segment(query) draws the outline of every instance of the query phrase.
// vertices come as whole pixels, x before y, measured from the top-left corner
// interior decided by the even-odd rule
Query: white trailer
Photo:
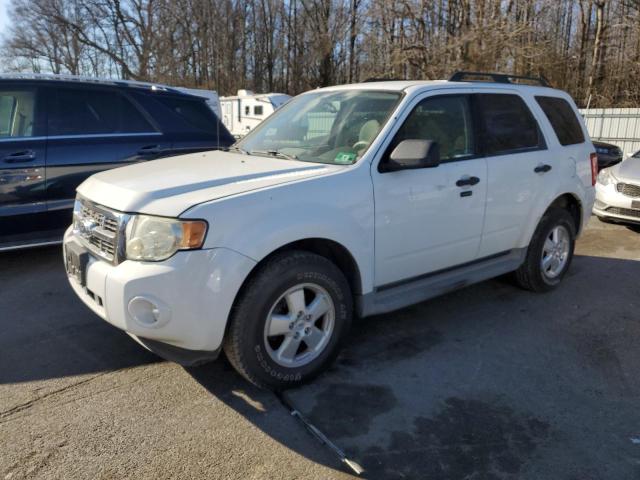
[[[236,96],[221,97],[220,101],[222,112],[222,121],[229,131],[236,137],[241,137],[257,126],[261,122],[289,100],[291,96],[279,93],[256,94],[249,90],[238,90]]]

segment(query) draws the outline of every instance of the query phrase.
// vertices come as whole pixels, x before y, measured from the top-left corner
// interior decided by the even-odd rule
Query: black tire
[[[575,246],[576,228],[573,217],[566,209],[551,207],[545,212],[534,233],[526,254],[525,261],[515,273],[515,279],[517,284],[524,289],[536,292],[547,292],[556,288],[561,282],[569,268],[572,260]],[[553,278],[549,278],[545,273],[541,265],[544,243],[556,226],[563,226],[569,234],[569,251],[567,260],[560,274]]]
[[[230,323],[224,342],[224,351],[229,361],[238,372],[252,383],[260,387],[277,391],[296,386],[311,380],[329,366],[334,360],[350,327],[353,313],[353,300],[349,285],[344,275],[334,264],[324,257],[304,251],[288,251],[275,255],[266,261],[248,281],[236,302],[231,315]],[[268,352],[265,337],[265,326],[271,309],[281,296],[290,289],[301,283],[319,286],[327,292],[333,301],[334,311],[333,330],[324,348],[317,357],[305,365],[296,368],[283,366],[275,362]]]

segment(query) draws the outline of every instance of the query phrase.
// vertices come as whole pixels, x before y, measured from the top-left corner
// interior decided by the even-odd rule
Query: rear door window
[[[86,89],[59,89],[49,98],[48,131],[49,136],[148,133],[156,131],[136,107],[126,98],[118,92],[105,91]]]
[[[21,90],[0,90],[0,138],[21,137],[29,137],[33,136],[35,116],[35,91]]]
[[[484,125],[484,133],[483,137],[487,155],[497,155],[544,148],[544,141],[540,132],[538,124],[523,99],[517,95],[509,94],[478,94],[477,99]]]
[[[585,140],[582,128],[570,104],[564,99],[556,97],[536,96],[536,100],[545,114],[555,132],[560,144],[564,146],[583,143]]]

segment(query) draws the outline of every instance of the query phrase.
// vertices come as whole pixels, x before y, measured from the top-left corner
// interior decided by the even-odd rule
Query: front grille
[[[119,259],[119,242],[122,236],[121,233],[124,227],[125,215],[121,213],[78,197],[74,211],[74,234],[78,236],[86,247],[93,253],[99,257],[113,263],[118,263]]]
[[[609,207],[606,211],[616,215],[628,216],[629,217],[640,218],[640,210],[636,210],[627,208],[611,207]]]
[[[617,191],[627,196],[632,197],[640,197],[640,185],[637,185],[625,183],[618,183],[616,186]]]
[[[89,204],[84,200],[81,209],[81,214],[83,218],[89,218],[95,220],[97,224],[98,224],[107,231],[114,233],[116,233],[118,228],[118,218],[110,216],[109,211],[104,207],[100,207],[100,210],[96,209],[99,207]]]

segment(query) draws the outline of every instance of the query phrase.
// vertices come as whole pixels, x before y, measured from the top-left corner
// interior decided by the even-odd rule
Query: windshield
[[[385,92],[366,90],[349,90],[306,94],[295,98],[266,120],[255,130],[239,142],[235,147],[253,155],[275,156],[311,162],[340,164],[352,164],[363,155],[376,137],[401,97],[400,92]]]

